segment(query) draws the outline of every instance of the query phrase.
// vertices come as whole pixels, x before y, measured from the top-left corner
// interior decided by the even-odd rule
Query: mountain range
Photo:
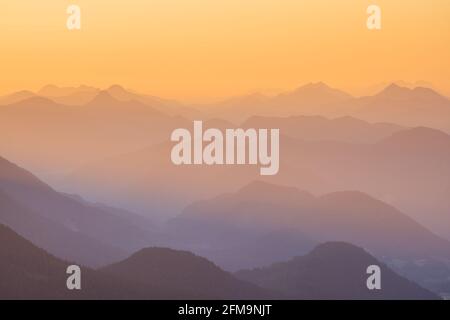
[[[404,126],[425,126],[450,132],[450,100],[446,97],[427,87],[417,87],[413,88],[403,87],[393,83],[387,86],[377,93],[370,96],[354,97],[340,90],[330,87],[323,82],[307,84],[292,91],[273,96],[256,95],[256,94],[234,98],[215,105],[211,105],[206,109],[210,117],[217,117],[237,122],[241,122],[252,116],[286,117],[290,116],[309,115],[332,117],[353,116],[360,119],[372,122],[384,122],[393,123]]]
[[[147,245],[151,240],[152,223],[136,215],[104,206],[86,202],[81,199],[65,194],[56,191],[25,170],[0,157],[0,223],[7,225],[39,246],[60,257],[91,266],[100,266],[123,258],[128,253]]]
[[[0,242],[7,245],[0,246],[0,270],[2,277],[0,284],[0,299],[198,299],[202,298],[217,299],[268,299],[282,296],[237,279],[232,275],[224,271],[205,259],[189,253],[162,248],[149,248],[141,250],[119,263],[96,270],[81,266],[81,290],[67,290],[66,285],[66,280],[69,276],[66,272],[67,267],[75,263],[64,261],[47,253],[5,226],[0,225]]]
[[[334,105],[340,103],[350,103],[352,100],[352,96],[340,90],[332,88],[321,82],[307,84],[289,92],[281,93],[275,96],[267,96],[259,94],[252,94],[245,96],[232,98],[207,107],[206,112],[214,117],[230,120],[236,122],[240,122],[252,116],[282,116],[309,115],[320,115],[333,116],[339,114],[338,110],[334,110]]]
[[[371,123],[348,116],[333,118],[328,118],[321,116],[301,116],[279,117],[269,117],[253,116],[242,123],[241,127],[246,128],[278,128],[282,134],[293,138],[310,141],[320,141],[324,140],[354,143],[374,143],[390,136],[394,133],[407,128],[397,125],[388,123]]]
[[[373,254],[401,258],[426,259],[434,256],[449,258],[448,242],[437,237],[395,209],[363,194],[352,192],[337,193],[317,198],[306,192],[301,192],[291,187],[282,187],[260,182],[251,183],[235,194],[229,194],[192,205],[170,223],[165,230],[153,230],[146,219],[123,210],[87,202],[77,196],[58,193],[24,170],[1,158],[0,174],[0,223],[6,224],[41,247],[66,260],[96,267],[117,261],[138,250],[128,258],[97,270],[86,268],[89,291],[71,295],[59,287],[65,274],[62,266],[69,264],[35,247],[5,227],[0,232],[6,234],[2,252],[6,252],[0,263],[2,269],[13,274],[3,287],[5,297],[78,298],[194,298],[297,297],[291,294],[259,291],[253,287],[237,282],[233,277],[202,258],[196,258],[191,253],[159,248],[139,249],[157,243],[175,248],[189,250],[205,256],[228,269],[260,266],[282,260],[308,251],[318,243],[332,239],[348,241],[366,246]],[[205,285],[204,289],[192,291],[192,280],[199,270]],[[26,287],[13,285],[14,281],[24,282],[24,275],[37,283]],[[213,281],[223,283],[220,291],[209,285]],[[32,270],[26,269],[30,262],[29,255],[38,267]],[[16,257],[23,250],[33,252]],[[41,291],[43,284],[48,289]],[[16,241],[20,248],[16,250]]]
[[[336,192],[318,197],[292,187],[284,187],[258,181],[249,184],[234,193],[224,194],[209,200],[200,201],[186,208],[183,213],[169,222],[169,229],[176,235],[176,239],[187,249],[209,258],[228,269],[248,268],[261,265],[262,259],[255,254],[263,251],[267,244],[259,239],[271,233],[274,240],[276,233],[283,240],[284,250],[271,254],[266,253],[262,256],[267,264],[293,256],[311,249],[314,244],[329,241],[344,241],[366,248],[379,257],[391,257],[413,259],[424,259],[437,256],[450,259],[450,242],[437,236],[395,208],[360,192],[354,191]],[[272,241],[272,247],[279,249],[278,241]],[[205,242],[208,246],[198,246]],[[240,257],[246,256],[247,260]]]
[[[7,105],[0,106],[0,126],[4,134],[0,135],[0,151],[2,155],[44,177],[50,179],[74,169],[88,162],[127,152],[133,151],[153,143],[157,143],[167,138],[173,129],[186,126],[191,122],[179,116],[171,116],[158,110],[158,108],[136,100],[119,100],[113,97],[109,91],[101,90],[84,105],[63,105],[45,97],[35,96]],[[21,148],[25,144],[28,148]]]
[[[355,97],[321,83],[312,83],[275,96],[254,94],[204,106],[183,104],[175,101],[137,93],[117,85],[104,89],[82,86],[76,88],[47,86],[36,92],[22,91],[0,98],[0,152],[5,158],[0,158],[0,221],[51,255],[88,266],[88,277],[101,289],[104,283],[120,282],[116,297],[176,297],[175,291],[190,297],[218,297],[219,291],[206,288],[207,296],[189,290],[190,282],[184,282],[182,289],[165,278],[184,273],[168,262],[191,266],[190,261],[196,260],[195,266],[204,271],[208,285],[216,277],[227,289],[221,297],[235,297],[240,291],[267,295],[312,296],[333,297],[337,293],[320,283],[311,291],[303,288],[306,276],[293,273],[292,284],[299,280],[301,290],[294,292],[292,287],[276,288],[275,279],[291,268],[265,268],[260,278],[254,279],[265,284],[266,290],[242,284],[224,270],[250,269],[285,260],[287,265],[315,264],[313,247],[328,241],[343,241],[362,247],[393,270],[442,295],[449,291],[450,177],[450,100],[430,88],[390,84],[372,96]],[[257,166],[174,166],[170,160],[170,133],[177,128],[191,128],[193,119],[204,120],[204,128],[280,128],[280,170],[276,176],[260,177]],[[355,254],[355,261],[370,261],[368,257],[344,245],[328,244],[333,250],[319,250],[321,258],[334,251],[340,255]],[[36,274],[33,281],[45,278],[38,270],[24,270],[24,274]],[[147,283],[142,279],[148,270],[154,279]],[[51,289],[47,296],[67,297]],[[359,292],[360,288],[352,287],[344,296]],[[111,296],[100,290],[89,296]],[[155,255],[167,264],[154,265]],[[178,250],[186,250],[207,258],[213,263],[190,253]],[[393,290],[385,294],[398,295],[405,292]],[[288,261],[299,253],[307,256]],[[61,275],[61,269],[51,266],[52,270]],[[149,246],[170,247],[174,249],[149,248]]]
[[[337,191],[356,190],[361,191],[396,207],[439,235],[448,239],[450,232],[450,196],[450,136],[443,132],[425,127],[399,128],[394,125],[370,124],[352,118],[328,120],[321,118],[302,117],[292,118],[252,118],[251,125],[258,129],[266,127],[268,121],[276,121],[283,130],[280,139],[280,169],[277,175],[269,177],[261,177],[255,166],[174,166],[168,158],[173,144],[166,142],[129,153],[88,164],[71,173],[61,185],[64,189],[108,203],[146,214],[154,207],[165,217],[172,216],[194,201],[209,198],[227,192],[233,191],[254,180],[261,179],[270,183],[293,186],[318,194],[322,194]],[[210,124],[215,126],[226,125],[216,120]],[[346,127],[348,131],[336,129]],[[119,185],[113,181],[123,181]],[[211,126],[206,122],[205,127]]]
[[[378,263],[375,259],[360,249],[348,244],[325,244],[318,247],[306,257],[294,259],[288,263],[275,265],[270,268],[253,271],[240,271],[235,276],[222,270],[207,260],[187,252],[163,248],[144,248],[121,262],[97,270],[81,267],[81,290],[70,290],[66,289],[67,267],[73,264],[51,255],[31,243],[7,227],[0,225],[0,241],[9,245],[0,247],[0,271],[3,276],[0,286],[0,299],[172,299],[295,299],[299,298],[314,299],[371,298],[400,299],[439,299],[435,295],[399,276],[383,265],[382,273],[384,287],[378,292],[371,292],[363,289],[366,276],[363,272],[368,263]],[[292,280],[288,283],[284,282],[286,272],[282,269],[291,269]],[[249,283],[258,282],[261,286]]]
[[[251,270],[241,270],[235,274],[239,278],[254,283],[262,287],[278,291],[297,299],[329,299],[333,300],[352,299],[360,300],[375,299],[417,299],[424,300],[437,298],[435,294],[418,286],[414,283],[399,276],[390,270],[386,265],[382,264],[361,248],[341,242],[331,242],[319,245],[306,255],[297,257],[285,262],[277,263],[270,266]],[[369,265],[376,265],[380,267],[381,277],[381,290],[368,290],[366,283],[367,275],[366,270]]]
[[[82,86],[75,88],[49,85],[34,93],[30,91],[21,91],[0,98],[0,125],[4,132],[0,137],[0,153],[17,163],[24,166],[48,181],[57,182],[62,176],[86,163],[141,149],[150,145],[164,142],[174,129],[190,126],[191,120],[221,119],[240,124],[249,118],[257,116],[274,117],[323,116],[329,118],[338,118],[328,130],[336,134],[339,127],[344,129],[334,137],[359,142],[374,141],[401,126],[413,127],[424,126],[450,132],[450,102],[447,98],[428,88],[418,87],[411,89],[394,84],[388,86],[375,95],[357,98],[322,83],[312,83],[273,97],[255,94],[204,106],[183,104],[175,101],[137,93],[117,85],[104,89]],[[318,118],[295,119],[302,127],[304,139],[311,133],[310,139],[323,138],[314,130],[307,131],[308,126],[318,125]],[[353,123],[348,116],[374,123],[371,129],[366,132],[365,125]],[[348,129],[344,122],[350,122]]]
[[[398,208],[443,237],[449,238],[450,232],[450,218],[448,214],[450,207],[450,136],[444,132],[424,127],[417,127],[396,132],[390,136],[372,144],[354,144],[331,141],[308,142],[303,140],[286,138],[283,142],[285,161],[291,164],[295,168],[306,169],[318,176],[325,182],[319,190],[310,188],[307,181],[299,181],[293,185],[322,193],[326,192],[344,190],[358,190],[369,194]],[[280,173],[284,170],[281,166]]]

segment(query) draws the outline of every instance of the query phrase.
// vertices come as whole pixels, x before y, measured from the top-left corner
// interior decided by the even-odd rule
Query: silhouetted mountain
[[[240,299],[251,298],[255,299],[268,298],[274,298],[276,295],[248,283],[237,280],[230,274],[224,271],[209,261],[203,258],[186,251],[180,251],[164,248],[147,248],[141,250],[125,260],[107,267],[101,269],[102,272],[124,279],[131,283],[140,283],[144,285],[151,285],[156,288],[161,288],[170,292],[174,292],[179,298],[212,299]]]
[[[343,117],[330,119],[320,116],[295,116],[283,118],[277,117],[260,117],[256,116],[250,118],[242,124],[243,128],[279,128],[281,132],[285,135],[295,138],[314,141],[319,140],[334,140],[348,142],[366,143],[375,142],[387,137],[405,128],[397,125],[384,123],[377,123],[373,124],[351,117]]]
[[[411,89],[394,84],[391,84],[374,96],[363,97],[354,101],[354,110],[350,113],[358,118],[370,121],[382,121],[395,123],[407,126],[423,126],[435,128],[449,132],[450,130],[450,123],[448,120],[450,117],[450,100],[431,89],[423,87],[418,87]]]
[[[0,225],[0,243],[9,244],[0,246],[0,271],[3,277],[0,283],[0,299],[269,299],[285,298],[318,299],[370,299],[374,298],[393,299],[436,299],[435,295],[398,276],[361,249],[348,244],[328,243],[320,246],[304,257],[299,257],[285,263],[279,263],[267,268],[245,271],[241,271],[236,274],[241,280],[222,270],[207,260],[187,252],[161,248],[146,248],[132,255],[128,259],[96,271],[81,266],[81,290],[70,291],[66,287],[66,268],[73,263],[63,261],[47,253],[21,237],[7,227]],[[373,264],[381,265],[382,291],[368,291],[365,287],[366,267]],[[257,283],[253,285],[245,281]]]
[[[5,96],[0,97],[0,105],[8,105],[10,104],[19,102],[23,100],[31,98],[37,95],[34,94],[34,93],[28,90],[24,90],[16,92],[15,92]]]
[[[91,100],[98,94],[99,90],[98,88],[83,85],[76,87],[61,87],[53,85],[46,85],[40,89],[37,93],[39,95],[50,99],[54,101],[59,104],[75,106],[79,106],[83,105],[87,103]]]
[[[275,208],[275,203],[286,203],[287,207],[293,196],[307,200],[312,196],[306,193],[301,194],[292,188],[284,188],[288,193],[276,192],[272,193],[267,189],[257,196],[252,190],[254,184],[240,190],[241,198],[237,199],[228,194],[215,198],[214,203],[217,207],[203,205],[204,203],[193,204],[186,209],[183,214],[170,221],[167,228],[167,233],[172,236],[170,246],[192,251],[206,257],[228,270],[237,270],[243,268],[249,268],[269,264],[275,261],[283,260],[307,251],[316,244],[314,240],[294,226],[279,220],[279,216],[274,210],[281,210],[285,208]],[[261,202],[257,200],[255,196],[266,200]]]
[[[286,262],[273,264],[272,266],[253,270],[244,270],[235,274],[238,278],[252,282],[262,287],[278,291],[296,299],[433,299],[439,299],[437,295],[420,287],[414,283],[398,275],[361,248],[346,243],[330,242],[318,246],[307,255],[294,258]],[[381,269],[381,290],[369,290],[365,284],[369,276],[366,271],[369,265],[378,265]]]
[[[284,156],[280,156],[280,171],[277,175],[262,177],[259,170],[259,166],[251,165],[231,166],[227,165],[199,166],[195,165],[187,166],[175,166],[170,159],[170,153],[175,143],[167,142],[155,145],[133,152],[111,157],[87,164],[71,173],[61,185],[65,190],[86,196],[90,196],[100,202],[122,207],[153,217],[166,219],[177,214],[186,206],[199,199],[206,199],[238,188],[256,179],[261,179],[280,184],[291,185],[301,180],[312,191],[325,187],[326,183],[308,170],[297,167]],[[236,126],[224,120],[212,119],[203,123],[203,128],[217,128],[223,130]],[[185,127],[192,128],[192,122]],[[282,154],[288,150],[283,149]],[[121,184],[115,183],[122,180]]]
[[[210,117],[218,117],[237,122],[241,122],[252,116],[279,117],[286,117],[302,115],[316,115],[331,117],[351,116],[371,122],[382,122],[393,123],[404,126],[426,126],[450,132],[450,100],[432,89],[424,87],[415,87],[411,89],[392,83],[375,95],[355,98],[344,92],[330,87],[323,83],[310,83],[291,92],[282,93],[276,96],[251,95],[232,99],[210,106],[209,111]]]
[[[0,194],[1,202],[0,223],[4,223],[45,249],[60,257],[93,266],[104,265],[124,257],[126,253],[146,246],[150,241],[151,237],[143,224],[138,225],[128,220],[128,218],[111,212],[108,208],[96,206],[73,198],[57,192],[28,172],[0,157]]]
[[[39,246],[60,257],[79,261],[83,263],[94,265],[105,264],[117,260],[126,255],[124,251],[109,244],[103,243],[87,235],[72,229],[67,226],[43,216],[21,204],[0,190],[0,223],[7,225],[23,236],[32,241]]]
[[[361,87],[357,90],[356,88],[357,96],[368,96],[377,94],[383,90],[390,85],[394,84],[401,87],[405,87],[411,89],[417,88],[418,87],[422,87],[431,89],[437,92],[442,92],[430,82],[421,80],[411,82],[402,80],[397,80],[395,81],[387,81],[371,85],[367,87]]]
[[[253,94],[226,100],[217,104],[210,106],[209,113],[214,117],[222,118],[233,121],[240,122],[252,116],[283,116],[306,115],[324,115],[331,116],[337,114],[334,105],[346,102],[351,101],[352,97],[348,94],[342,91],[332,88],[321,82],[317,83],[310,83],[300,87],[292,91],[283,93],[272,97],[266,96],[259,94]]]
[[[50,98],[60,97],[64,97],[72,95],[76,93],[83,92],[89,92],[94,93],[98,92],[99,89],[92,87],[83,85],[76,87],[62,87],[54,85],[46,85],[40,89],[37,93],[38,95]]]
[[[256,179],[282,185],[292,185],[318,194],[342,190],[359,190],[396,207],[441,236],[448,237],[450,223],[448,213],[450,209],[450,199],[448,195],[450,176],[450,136],[432,129],[422,128],[398,130],[390,137],[382,138],[375,143],[346,143],[339,141],[309,141],[294,138],[281,134],[280,139],[280,170],[276,176],[260,177],[257,166],[174,166],[168,157],[174,144],[169,142],[87,165],[74,172],[66,181],[67,187],[74,192],[86,195],[95,195],[99,202],[110,202],[140,212],[159,212],[172,215],[193,201],[210,198],[220,194],[234,190]],[[280,127],[289,130],[289,134],[301,134],[301,127],[281,119]],[[355,124],[354,134],[343,135],[335,134],[340,139],[357,139],[366,135]],[[333,130],[328,133],[325,129],[323,134],[331,138]],[[351,118],[343,121],[354,123]],[[318,129],[317,138],[322,134]],[[123,181],[119,185],[114,181]]]
[[[0,224],[0,265],[0,271],[1,275],[0,288],[0,299],[59,298],[63,297],[67,290],[65,285],[66,277],[65,272],[68,264],[46,253],[18,235],[8,228]],[[4,203],[2,198],[0,203]]]
[[[86,104],[81,106],[58,104],[51,99],[37,96],[0,107],[0,125],[6,133],[0,136],[0,154],[28,168],[43,178],[52,180],[66,172],[80,166],[85,163],[123,153],[130,152],[167,139],[175,128],[188,126],[191,122],[178,116],[169,116],[156,108],[135,100],[120,101],[114,98],[106,91],[100,91]]]
[[[112,95],[110,91],[101,90],[85,107],[89,109],[90,112],[94,111],[101,111],[108,112],[110,115],[115,113],[124,117],[126,117],[122,120],[126,122],[127,118],[134,118],[140,115],[144,117],[164,118],[166,116],[152,107],[136,100],[131,99],[121,100],[117,99]]]
[[[32,111],[36,112],[37,111],[41,112],[50,111],[55,111],[55,108],[58,108],[58,104],[54,101],[48,98],[36,95],[30,97],[11,104],[7,105],[2,108],[2,113],[7,115],[14,114],[18,114],[24,111],[32,112]]]
[[[115,299],[140,296],[138,293],[145,292],[143,288],[137,289],[125,286],[122,281],[106,275],[102,275],[88,268],[82,267],[81,280],[82,290],[68,290],[66,284],[67,276],[66,271],[68,266],[74,264],[58,259],[32,244],[8,228],[0,224],[0,264],[0,270],[2,277],[0,283],[0,299],[106,299]]]
[[[450,136],[442,132],[432,129],[421,127],[396,132],[390,137],[384,139],[374,144],[352,144],[337,142],[307,142],[299,140],[287,139],[282,140],[285,161],[294,164],[303,170],[307,169],[327,182],[319,192],[327,192],[335,190],[359,190],[395,206],[438,234],[447,238],[450,233],[450,222],[448,214],[450,207],[450,199],[448,191],[450,187]],[[301,188],[310,188],[302,180],[294,183]]]
[[[274,105],[279,105],[279,108],[285,108],[289,106],[292,108],[302,106],[310,105],[311,108],[316,108],[319,106],[325,107],[333,103],[351,100],[352,96],[340,90],[332,88],[322,82],[310,83],[300,87],[291,92],[281,94],[275,97],[272,103]],[[293,109],[292,111],[298,112],[298,110]],[[309,110],[314,113],[314,109]]]
[[[441,150],[445,153],[450,153],[450,135],[438,130],[424,127],[418,127],[407,130],[404,130],[396,132],[379,143],[388,149],[389,145],[393,148],[400,148],[404,150],[412,150],[424,152],[426,148],[429,148],[428,152],[435,152]]]
[[[317,197],[294,188],[282,187],[261,182],[254,182],[235,193],[227,194],[205,201],[198,202],[190,206],[178,217],[172,220],[171,225],[177,235],[183,242],[187,249],[197,252],[202,248],[196,248],[196,238],[215,246],[217,238],[222,246],[234,243],[234,234],[264,235],[270,232],[294,232],[304,237],[303,241],[298,241],[297,254],[311,248],[312,243],[327,241],[344,241],[365,247],[379,256],[424,258],[433,256],[450,257],[450,242],[438,237],[393,207],[360,192],[337,192]],[[201,251],[203,255],[226,266],[235,266],[241,262],[232,255],[218,257],[220,251],[211,254]],[[226,237],[223,230],[227,230]]]
[[[122,101],[136,101],[146,105],[155,109],[162,113],[173,116],[179,116],[188,118],[192,119],[196,117],[200,117],[202,112],[192,107],[184,105],[174,100],[160,98],[155,96],[141,94],[128,90],[123,87],[119,85],[113,85],[108,88],[105,91],[109,94],[115,99]]]
[[[139,252],[119,263],[97,271],[81,266],[81,290],[67,290],[66,281],[69,276],[66,272],[67,266],[74,264],[59,259],[45,252],[6,227],[0,224],[0,259],[0,270],[2,277],[0,284],[0,299],[196,299],[200,298],[211,299],[247,299],[272,298],[281,297],[269,290],[261,289],[254,285],[236,279],[231,275],[221,270],[206,260],[186,252],[181,252],[168,249],[146,249]],[[136,272],[131,275],[126,270]]]
[[[237,188],[258,176],[259,172],[257,166],[175,166],[170,159],[172,144],[168,142],[143,149],[135,152],[129,153],[92,163],[72,173],[65,181],[64,189],[74,193],[93,196],[97,201],[129,209],[136,212],[141,213],[153,218],[166,218],[176,214],[184,207],[196,199],[210,197]],[[119,185],[117,181],[123,181]]]
[[[420,101],[424,101],[438,103],[447,103],[448,99],[442,96],[436,92],[432,89],[424,87],[416,87],[412,89],[405,87],[399,86],[398,84],[392,83],[385,88],[381,91],[374,97],[375,99],[398,100],[412,99]]]
[[[115,98],[122,101],[127,101],[135,99],[135,95],[128,91],[123,87],[119,85],[115,84],[116,85],[112,85],[105,90]]]

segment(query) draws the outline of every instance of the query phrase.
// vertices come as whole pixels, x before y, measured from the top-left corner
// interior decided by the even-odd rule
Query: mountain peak
[[[448,101],[448,99],[440,94],[434,90],[430,88],[426,87],[419,86],[417,87],[416,87],[412,90],[414,94],[418,97],[425,98],[431,98]]]
[[[154,261],[154,257],[158,257],[158,263],[162,263],[164,259],[170,260],[177,259],[183,259],[183,257],[197,257],[192,253],[187,251],[175,250],[170,248],[160,247],[147,247],[141,249],[132,255],[129,259],[132,260],[150,259]],[[203,259],[205,258],[200,258]]]
[[[119,85],[115,84],[106,89],[105,91],[109,93],[113,98],[118,100],[121,101],[130,101],[136,98],[135,94],[132,93],[127,90],[123,87]]]
[[[309,83],[305,85],[299,87],[289,94],[299,95],[307,99],[312,97],[316,99],[320,99],[325,101],[326,103],[329,99],[329,103],[330,102],[338,100],[344,100],[348,99],[352,97],[351,95],[345,92],[338,89],[333,88],[323,82],[318,82],[314,83]],[[279,95],[282,96],[286,96],[286,93]]]
[[[56,103],[52,100],[44,97],[38,96],[31,96],[33,97],[26,98],[22,100],[15,103],[14,104],[14,105],[39,107],[42,106],[49,106],[56,105]]]
[[[123,86],[115,84],[116,85],[112,85],[105,90],[107,92],[112,93],[129,94],[129,93]]]
[[[397,99],[408,99],[406,98],[431,100],[441,102],[448,101],[448,99],[438,93],[430,88],[420,86],[415,88],[411,89],[407,87],[401,86],[395,83],[392,83],[382,90],[378,95],[383,97]]]
[[[309,83],[303,87],[306,87],[318,89],[330,89],[332,88],[325,83],[321,81],[317,82],[313,82]]]
[[[52,84],[49,84],[44,86],[36,93],[39,95],[46,97],[58,97],[70,94],[75,89],[67,87],[66,88],[57,86]]]
[[[302,86],[298,87],[295,91],[314,90],[319,90],[317,91],[326,90],[335,90],[323,82],[319,81],[321,82],[314,82],[308,83]]]
[[[90,87],[85,85],[81,85],[77,87],[64,87],[51,84],[42,87],[38,92],[39,95],[46,97],[55,98],[69,96],[77,93],[86,92],[90,92],[94,93],[98,91],[98,89],[93,87]]]
[[[52,84],[46,84],[48,85],[44,85],[39,91],[38,89],[38,93],[45,93],[45,92],[58,90],[61,88],[57,86]]]
[[[110,86],[105,90],[108,91],[112,91],[116,90],[121,91],[126,91],[124,87],[118,84],[114,84]]]
[[[255,180],[246,185],[239,190],[239,193],[247,193],[258,194],[262,195],[262,199],[264,194],[279,193],[298,193],[299,191],[296,187],[286,186],[281,186],[274,184],[273,184],[259,180]]]
[[[228,299],[232,298],[264,297],[269,293],[264,290],[259,288],[245,282],[242,282],[220,268],[212,262],[204,258],[187,251],[182,251],[166,248],[155,247],[142,249],[130,257],[120,262],[106,267],[101,270],[135,283],[140,283],[153,286],[160,290],[166,290],[179,297]]]
[[[399,146],[408,146],[417,147],[424,146],[431,147],[437,145],[445,145],[450,146],[450,135],[446,134],[446,133],[439,130],[426,127],[417,127],[409,129],[403,130],[395,133],[389,137],[381,141],[380,143],[389,144]]]
[[[237,273],[238,278],[251,282],[264,288],[276,290],[296,299],[425,299],[438,299],[436,295],[424,289],[395,273],[385,265],[381,263],[374,257],[363,249],[352,244],[341,242],[328,242],[318,246],[309,253],[284,262],[277,263],[270,266],[252,270],[242,270]],[[367,291],[365,271],[369,265],[377,265],[382,269],[384,280],[383,290]]]
[[[354,245],[347,242],[335,241],[331,241],[333,242],[328,242],[322,243],[316,246],[310,253],[310,255],[323,256],[329,256],[330,254],[335,255],[337,254],[343,258],[344,255],[362,254],[369,255],[364,249]]]
[[[35,176],[29,172],[15,164],[4,158],[0,156],[0,183],[4,189],[6,185],[19,185],[36,188],[41,188],[41,190],[50,190],[50,187],[41,181]]]
[[[89,101],[89,105],[96,106],[107,106],[116,105],[121,102],[117,100],[106,90],[101,90],[94,98],[90,103]]]
[[[314,199],[313,195],[305,191],[300,190],[295,187],[287,186],[282,186],[266,182],[265,181],[255,180],[246,185],[239,190],[236,195],[243,197],[250,198],[265,200],[272,199],[283,199],[283,201],[287,201],[290,199],[294,199],[304,201],[310,201]]]
[[[390,84],[385,87],[384,90],[400,90],[405,89],[409,90],[408,88],[400,85],[394,82]]]
[[[412,90],[406,87],[399,86],[399,85],[395,83],[391,83],[391,84],[384,88],[379,94],[380,95],[388,97],[402,97],[411,92]]]
[[[2,97],[0,97],[0,104],[5,105],[16,103],[32,97],[33,97],[37,96],[32,91],[26,90],[22,90],[10,94],[6,96]]]

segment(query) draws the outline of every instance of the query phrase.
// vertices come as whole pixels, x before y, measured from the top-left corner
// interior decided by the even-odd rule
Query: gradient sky
[[[0,4],[0,94],[22,89],[35,90],[46,84],[69,85],[84,84],[103,87],[117,83],[138,91],[171,98],[194,100],[215,98],[252,92],[291,89],[310,81],[324,81],[333,86],[350,91],[388,81],[397,80],[414,81],[427,80],[446,93],[450,93],[450,1],[446,0],[228,0],[59,0],[2,0]],[[66,29],[66,8],[71,3],[80,5],[82,12],[82,31],[70,31]],[[369,31],[366,26],[368,4],[379,4],[383,11],[381,31]]]

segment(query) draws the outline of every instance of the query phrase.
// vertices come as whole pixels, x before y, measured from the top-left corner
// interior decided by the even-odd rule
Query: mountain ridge
[[[420,299],[439,299],[438,296],[410,281],[399,276],[364,250],[356,246],[342,242],[327,242],[317,246],[306,255],[293,258],[288,261],[274,264],[270,266],[251,270],[242,270],[234,274],[239,278],[251,282],[266,288],[279,291],[299,299]],[[369,290],[366,286],[366,280],[369,276],[365,270],[371,265],[378,265],[381,270],[381,290]]]

